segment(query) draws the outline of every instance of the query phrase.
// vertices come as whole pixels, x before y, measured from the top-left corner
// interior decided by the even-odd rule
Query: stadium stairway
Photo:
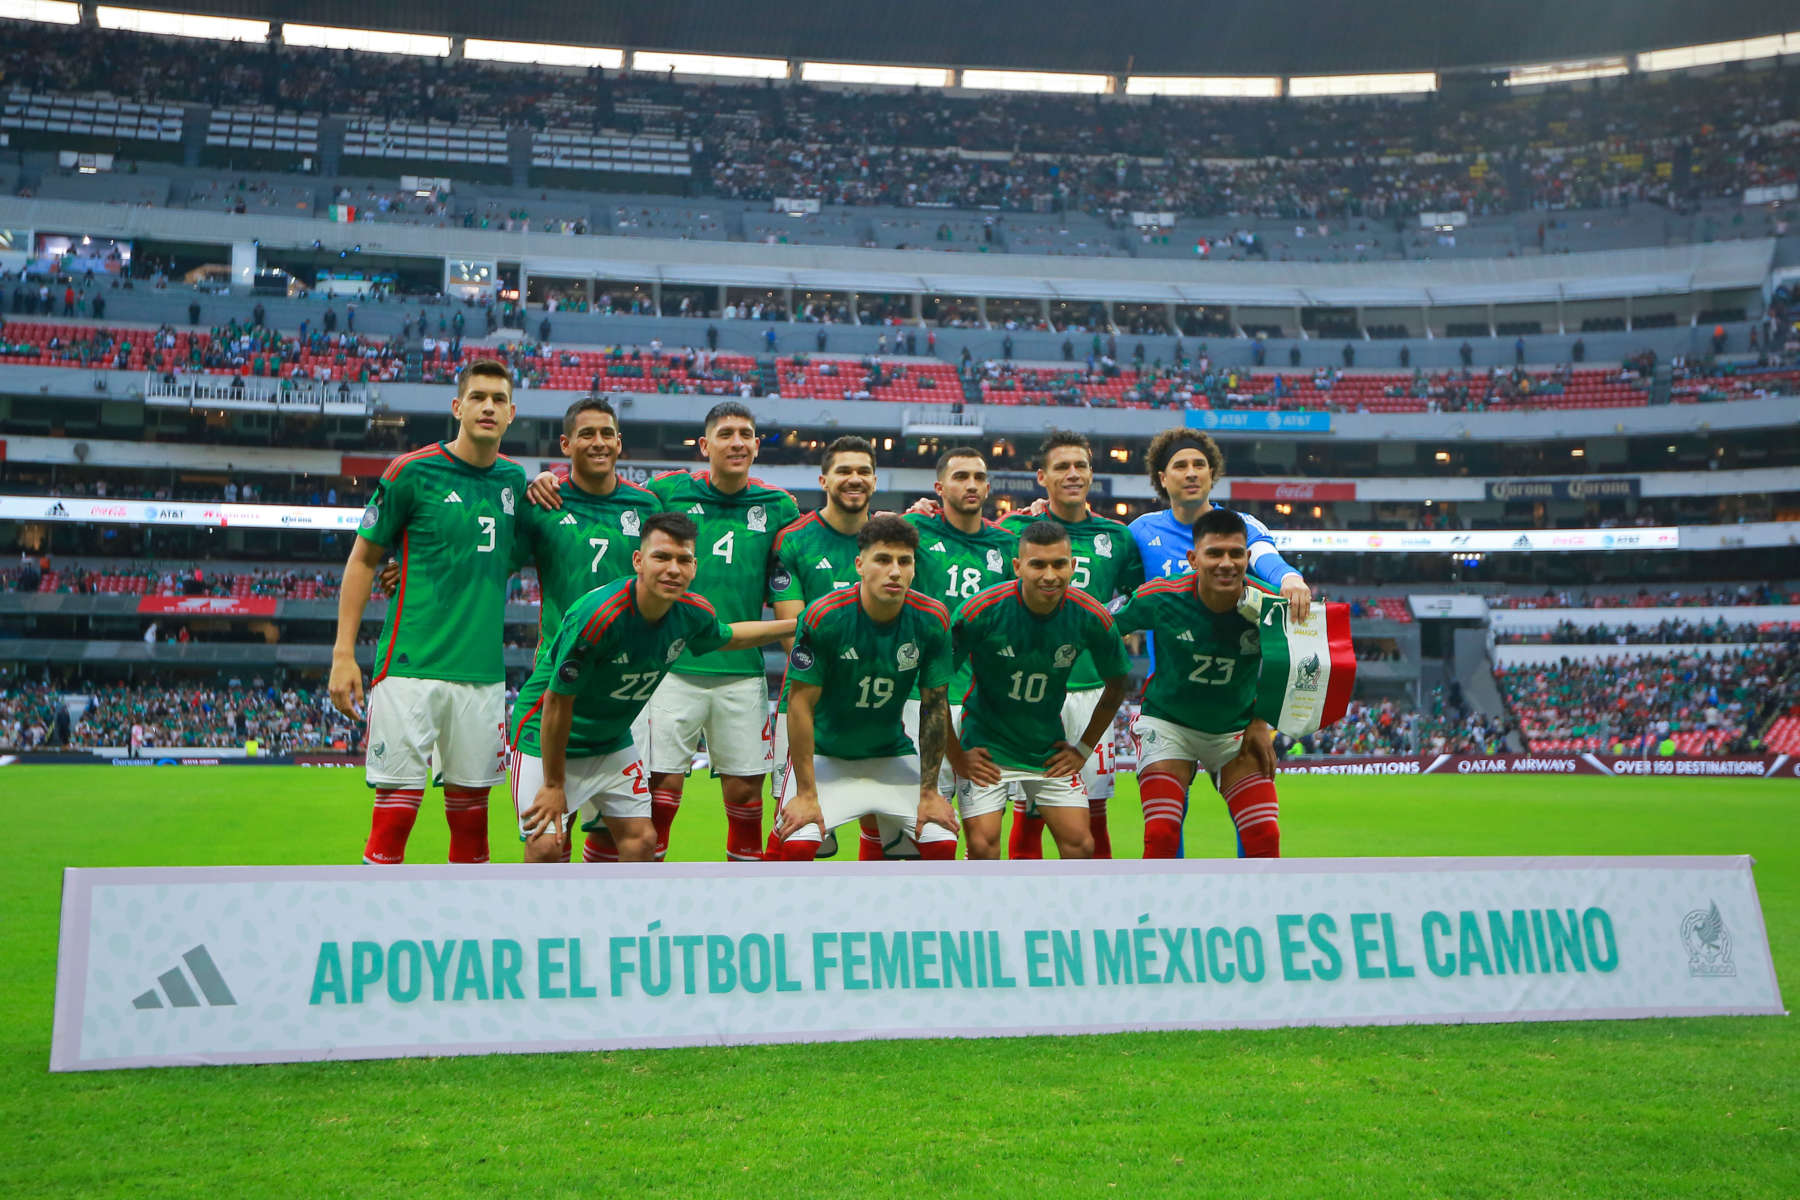
[[[1452,671],[1461,688],[1467,707],[1488,717],[1490,726],[1507,724],[1507,710],[1495,681],[1487,642],[1488,632],[1484,625],[1453,630],[1452,655]]]

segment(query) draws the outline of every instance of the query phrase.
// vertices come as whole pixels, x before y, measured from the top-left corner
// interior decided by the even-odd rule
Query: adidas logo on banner
[[[944,542],[938,541],[929,548],[933,552],[946,552],[946,548]]]
[[[686,511],[690,515],[704,515],[704,510],[702,504],[695,503]]]
[[[444,497],[444,503],[453,503],[460,504],[464,502],[456,491],[453,490]]]
[[[565,513],[558,524],[562,526],[577,525],[579,523],[572,513]]]
[[[1011,658],[1015,657],[1013,650],[1010,646],[1003,646],[998,652],[998,656],[1003,657]]]
[[[621,652],[612,660],[614,664],[624,664],[629,662],[630,658],[628,652]]]
[[[1190,631],[1184,629],[1179,632],[1177,636],[1178,641],[1193,643],[1195,640]]]
[[[168,1002],[167,1007],[182,1008],[235,1006],[237,1002],[221,975],[204,945],[198,945],[185,953],[182,958],[199,989],[198,996],[179,966],[173,967],[156,978],[160,988],[150,988],[132,999],[132,1008],[142,1010],[165,1008],[164,997]]]
[[[1519,537],[1511,544],[1514,549],[1528,549],[1532,547],[1532,542],[1528,535],[1521,533]]]
[[[844,651],[839,658],[843,661],[859,661],[859,656],[855,648],[851,648]]]

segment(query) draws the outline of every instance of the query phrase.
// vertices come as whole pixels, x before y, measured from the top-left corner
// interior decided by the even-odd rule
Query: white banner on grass
[[[1091,1033],[1154,1029],[1511,1021],[1782,1013],[1749,857],[1336,859],[1254,862],[727,865],[231,868],[66,871],[51,1069],[56,1070],[870,1038]]]

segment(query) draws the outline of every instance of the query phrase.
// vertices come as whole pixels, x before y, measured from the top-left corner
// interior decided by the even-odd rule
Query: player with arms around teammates
[[[961,604],[952,622],[954,653],[971,661],[975,683],[965,703],[959,736],[952,737],[949,750],[961,778],[960,797],[969,858],[997,859],[1002,816],[1010,784],[1017,782],[1027,803],[1039,808],[1063,858],[1091,858],[1094,847],[1080,771],[1110,728],[1129,682],[1126,652],[1106,607],[1069,583],[1074,567],[1069,531],[1057,522],[1041,519],[1022,531],[1013,565],[1016,579],[987,589]],[[1065,737],[1062,716],[1068,681],[1083,651],[1089,652],[1105,687],[1086,725],[1072,742]]]
[[[1138,779],[1145,815],[1146,857],[1172,857],[1180,836],[1185,797],[1198,768],[1215,777],[1246,857],[1279,857],[1278,809],[1275,782],[1256,755],[1243,753],[1246,731],[1256,722],[1254,711],[1262,654],[1258,623],[1240,611],[1248,589],[1268,590],[1246,576],[1249,556],[1245,523],[1237,513],[1215,508],[1193,522],[1194,548],[1188,552],[1189,573],[1144,582],[1115,616],[1118,631],[1155,630],[1154,665],[1140,716],[1132,727],[1139,746]]]
[[[912,589],[918,532],[902,518],[886,513],[869,521],[858,536],[857,586],[833,591],[808,606],[797,629],[787,677],[790,767],[766,858],[794,861],[815,858],[824,832],[852,820],[875,817],[883,847],[905,855],[915,846],[922,859],[954,859],[958,822],[937,784],[950,725],[946,689],[952,674],[949,617],[944,605]],[[922,706],[917,746],[905,730],[904,709],[916,685]]]
[[[1119,595],[1128,595],[1144,578],[1143,564],[1128,526],[1094,512],[1089,502],[1093,479],[1092,446],[1084,435],[1069,430],[1052,430],[1038,448],[1037,482],[1046,495],[1043,517],[1017,512],[1001,523],[1015,534],[1036,519],[1048,519],[1063,527],[1070,538],[1074,567],[1070,584],[1106,605]],[[1096,858],[1112,857],[1106,808],[1115,791],[1115,743],[1110,727],[1082,769],[1082,784],[1088,798]],[[1090,655],[1083,653],[1070,677],[1062,715],[1065,739],[1078,739],[1102,696],[1103,682]],[[1008,856],[1030,859],[1042,858],[1043,818],[1017,796]]]
[[[567,862],[569,814],[605,825],[620,861],[652,861],[657,850],[650,795],[634,740],[634,721],[678,657],[759,647],[793,632],[793,620],[722,623],[708,602],[688,590],[696,571],[696,526],[680,513],[655,513],[641,519],[641,542],[632,555],[633,574],[586,593],[572,606],[547,644],[540,646],[535,668],[516,699],[511,737],[514,801],[527,862]]]
[[[703,732],[714,772],[720,777],[728,826],[726,852],[732,861],[758,861],[762,854],[762,782],[770,767],[770,723],[767,686],[761,652],[744,648],[700,657],[684,651],[649,703],[651,789],[659,857],[665,853],[687,773]],[[774,599],[770,586],[774,539],[779,531],[799,517],[798,505],[788,492],[749,476],[760,445],[753,414],[737,401],[724,401],[709,410],[698,446],[710,465],[708,470],[674,472],[651,481],[651,488],[665,510],[691,516],[699,529],[696,575],[691,586],[727,623],[759,619],[765,603]]]
[[[822,508],[803,515],[777,532],[770,584],[773,611],[777,617],[798,617],[807,606],[838,589],[854,588],[857,584],[858,536],[869,521],[869,508],[877,486],[874,447],[866,438],[847,434],[832,441],[821,457],[819,483],[826,500]],[[784,678],[773,729],[773,762],[771,800],[780,804],[786,775],[788,688]],[[880,837],[873,820],[865,822],[859,858],[882,858]],[[831,850],[821,850],[821,856],[835,852],[835,839],[828,833]]]
[[[376,793],[364,862],[374,864],[400,863],[430,777],[433,752],[443,783],[452,862],[479,863],[488,860],[487,805],[489,790],[505,778],[503,628],[506,582],[513,569],[515,516],[527,483],[521,467],[498,453],[501,439],[515,414],[509,372],[498,360],[476,360],[459,371],[452,412],[460,426],[456,437],[398,457],[386,469],[366,510],[343,576],[329,688],[334,707],[353,719],[363,698],[363,680],[355,655],[356,639],[378,566],[391,549],[398,557],[399,577],[375,650],[375,667],[368,697],[367,781]]]

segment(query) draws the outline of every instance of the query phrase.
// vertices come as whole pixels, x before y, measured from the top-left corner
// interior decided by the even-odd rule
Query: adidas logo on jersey
[[[929,548],[933,552],[942,553],[946,552],[946,548],[944,542],[938,541]]]
[[[1177,636],[1176,640],[1191,643],[1195,640],[1191,632],[1184,629]]]
[[[832,565],[826,558],[821,558],[814,565],[814,570],[830,570]]]
[[[630,658],[628,652],[621,652],[611,661],[615,664],[624,664],[629,662]]]
[[[1155,547],[1159,547],[1163,544],[1159,535],[1152,537],[1148,544]]]
[[[565,513],[558,523],[561,526],[567,526],[580,524],[572,513]]]
[[[453,503],[460,504],[464,502],[456,491],[453,490],[444,497],[444,503]]]
[[[844,651],[839,658],[843,661],[859,661],[859,656],[853,647]]]
[[[1016,657],[1010,645],[1001,648],[998,652],[998,656],[1002,657],[1011,658]]]
[[[704,515],[704,510],[702,504],[695,503],[686,511],[690,515]]]

